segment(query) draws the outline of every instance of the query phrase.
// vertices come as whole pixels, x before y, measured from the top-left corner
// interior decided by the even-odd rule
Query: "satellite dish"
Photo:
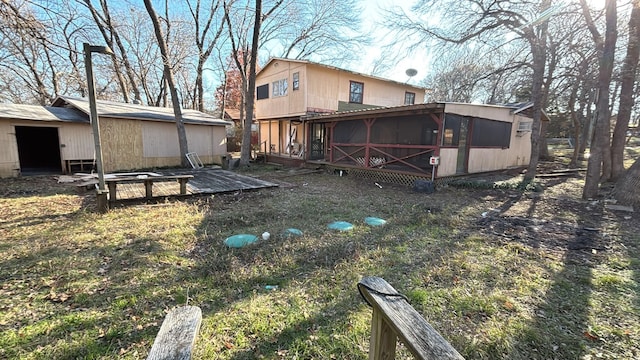
[[[405,71],[405,72],[408,77],[409,75],[409,77],[406,82],[407,84],[411,78],[417,74],[417,70],[412,68],[410,68]]]

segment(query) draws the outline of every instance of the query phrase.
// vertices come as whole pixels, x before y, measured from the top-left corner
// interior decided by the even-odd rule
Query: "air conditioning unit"
[[[516,135],[519,136],[523,136],[524,134],[532,131],[532,121],[520,121],[518,124],[518,126]]]

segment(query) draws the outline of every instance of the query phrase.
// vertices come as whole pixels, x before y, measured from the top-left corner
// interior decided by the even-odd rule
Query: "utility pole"
[[[98,212],[103,213],[108,212],[108,204],[107,199],[108,191],[105,186],[102,154],[98,115],[97,110],[95,89],[91,55],[92,53],[111,54],[113,53],[109,47],[105,46],[93,46],[84,42],[84,57],[87,76],[87,82],[90,110],[90,120],[92,127],[94,140],[96,164],[98,175],[97,204]]]

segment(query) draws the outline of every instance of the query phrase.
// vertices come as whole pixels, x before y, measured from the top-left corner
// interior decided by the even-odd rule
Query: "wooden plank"
[[[386,322],[380,311],[373,311],[371,326],[371,331],[369,360],[388,359],[395,359],[397,337],[392,328]]]
[[[359,282],[358,287],[362,295],[373,308],[374,315],[378,311],[377,316],[381,317],[414,356],[418,359],[464,359],[392,286],[383,279],[378,277],[365,277]],[[373,338],[373,329],[370,350],[370,360],[376,360],[389,359],[381,356],[389,353],[391,349],[388,337],[383,330],[375,330],[376,338]]]
[[[186,360],[191,359],[193,349],[202,318],[201,308],[194,306],[183,306],[175,309],[167,314],[155,339],[152,347],[147,357],[147,360]]]
[[[137,177],[132,175],[106,179],[107,185],[111,182],[117,183],[117,199],[133,199],[138,198],[142,199],[146,198],[145,188],[143,183],[147,179],[153,180],[153,187],[152,192],[153,197],[172,196],[191,194],[209,194],[224,193],[245,190],[251,190],[270,187],[277,187],[277,184],[255,178],[234,173],[234,172],[222,170],[199,169],[197,170],[189,170],[174,172],[166,172],[159,176],[150,176],[146,179]],[[157,178],[162,181],[156,181]]]

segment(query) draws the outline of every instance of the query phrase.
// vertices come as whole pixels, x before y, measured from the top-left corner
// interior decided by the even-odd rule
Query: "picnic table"
[[[136,176],[117,176],[105,179],[105,183],[107,184],[109,191],[109,202],[114,203],[117,199],[117,184],[130,183],[143,183],[145,187],[145,198],[150,200],[153,196],[153,182],[161,182],[176,181],[180,183],[180,195],[185,195],[187,182],[195,176],[191,175],[163,175],[159,176],[145,175],[138,175]]]

